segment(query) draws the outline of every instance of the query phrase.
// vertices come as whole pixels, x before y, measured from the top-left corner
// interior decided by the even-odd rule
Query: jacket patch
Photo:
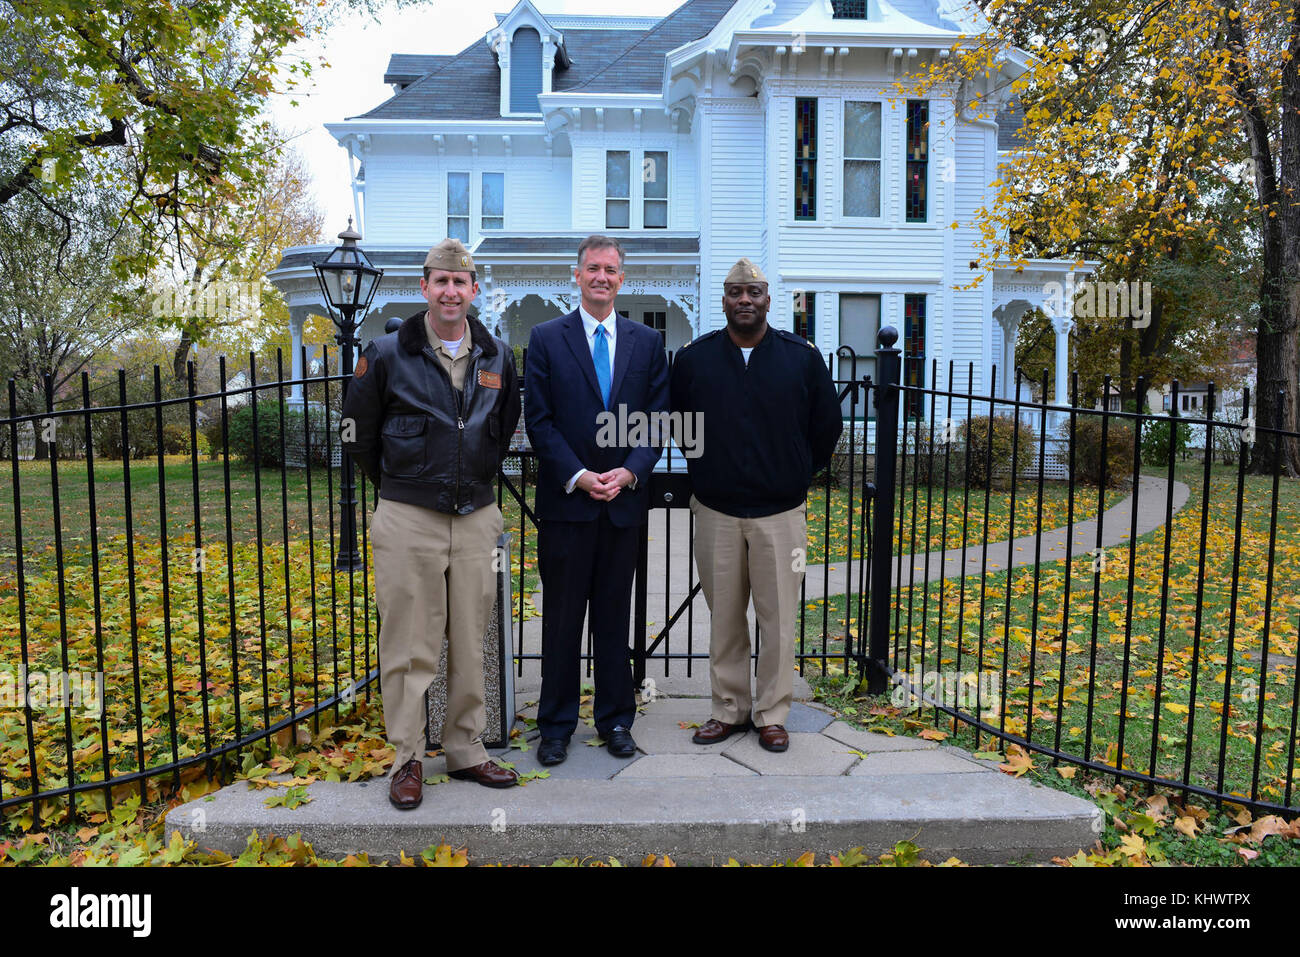
[[[480,370],[477,377],[477,381],[479,385],[486,388],[497,389],[501,389],[501,374]]]
[[[368,368],[368,359],[363,355],[359,360],[354,372],[354,377],[359,379],[364,376]]]

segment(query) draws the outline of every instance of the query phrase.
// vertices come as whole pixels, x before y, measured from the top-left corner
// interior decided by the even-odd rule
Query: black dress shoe
[[[606,747],[610,754],[616,757],[623,758],[632,757],[636,752],[636,744],[628,729],[617,725],[606,737]]]
[[[551,766],[561,764],[567,757],[567,739],[542,738],[538,747],[538,760],[542,765]]]

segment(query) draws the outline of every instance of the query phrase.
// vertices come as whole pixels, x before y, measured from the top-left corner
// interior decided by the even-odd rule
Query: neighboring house
[[[987,390],[992,367],[1005,396],[1019,319],[1047,299],[1046,284],[1090,274],[1093,265],[1047,260],[995,270],[977,289],[964,291],[976,253],[975,212],[990,202],[1000,162],[1018,147],[1019,110],[1008,98],[1010,83],[1026,69],[1026,55],[1013,52],[976,90],[987,116],[957,112],[953,88],[912,99],[895,89],[896,78],[945,59],[954,43],[985,29],[974,5],[951,0],[689,0],[663,19],[546,15],[522,0],[479,41],[459,53],[395,53],[385,76],[395,95],[368,112],[326,126],[348,152],[361,245],[386,274],[360,334],[363,342],[382,333],[386,320],[423,309],[418,284],[425,250],[447,234],[469,244],[480,271],[479,317],[511,343],[524,344],[532,325],[574,309],[579,299],[571,273],[579,240],[593,231],[617,235],[628,253],[620,310],[660,331],[669,350],[726,323],[720,307],[722,277],[741,255],[757,261],[771,281],[771,323],[807,337],[829,360],[844,345],[859,354],[856,376],[873,372],[876,332],[883,323],[899,329],[907,381],[929,385],[931,361],[955,362],[961,387],[973,362],[975,391]],[[312,266],[331,246],[290,248],[270,278],[287,295],[296,337],[307,313],[320,307]],[[1064,402],[1069,321],[1057,319],[1057,402]],[[854,375],[850,360],[840,358],[837,375]]]

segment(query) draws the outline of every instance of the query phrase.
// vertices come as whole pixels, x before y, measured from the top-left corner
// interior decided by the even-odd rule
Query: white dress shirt
[[[606,330],[609,361],[609,372],[612,389],[612,383],[617,341],[617,331],[616,322],[618,315],[617,310],[611,310],[610,315],[603,320],[597,320],[580,303],[579,314],[582,321],[587,345],[592,354],[594,365],[594,356],[597,328],[602,327]],[[584,468],[575,473],[566,484],[566,493],[573,492],[581,475],[588,470]],[[627,487],[635,489],[638,480],[633,475],[633,482]]]

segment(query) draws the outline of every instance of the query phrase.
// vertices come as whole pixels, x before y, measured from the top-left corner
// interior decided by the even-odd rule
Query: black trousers
[[[598,520],[585,522],[541,521],[539,528],[538,558],[543,590],[542,653],[542,680],[537,723],[544,738],[568,738],[576,728],[579,716],[580,668],[584,617],[590,609],[595,675],[594,716],[597,733],[605,737],[616,725],[631,728],[636,712],[635,691],[630,660],[629,637],[631,590],[637,561],[638,527],[620,528],[611,523],[603,506]]]

